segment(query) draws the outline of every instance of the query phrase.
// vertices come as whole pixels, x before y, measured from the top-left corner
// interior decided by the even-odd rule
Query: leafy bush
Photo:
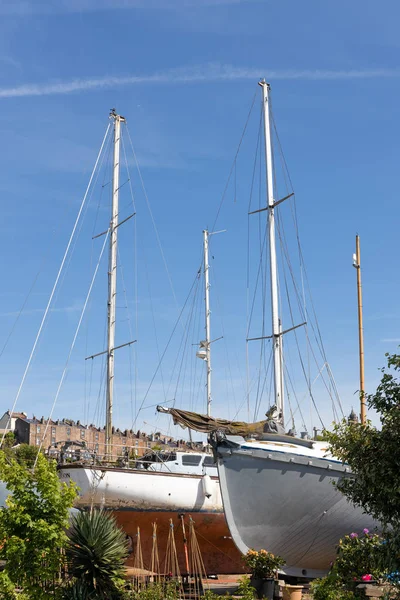
[[[317,579],[312,582],[311,587],[313,595],[313,600],[356,600],[353,591],[347,590],[337,577],[333,574],[329,574],[328,576],[322,579]]]
[[[0,559],[6,560],[5,569],[0,575],[0,590],[3,598],[13,599],[13,588],[20,586],[28,596],[37,600],[48,599],[50,590],[54,591],[54,582],[58,577],[64,559],[60,551],[66,544],[67,538],[65,531],[68,526],[69,509],[73,504],[76,494],[76,485],[61,483],[58,477],[55,461],[48,461],[43,455],[39,455],[36,467],[32,470],[10,459],[0,450],[0,479],[5,482],[12,495],[7,498],[7,506],[0,511]]]
[[[382,377],[375,393],[366,397],[369,408],[377,411],[382,425],[378,429],[368,421],[366,425],[344,421],[336,425],[332,432],[326,432],[332,453],[339,459],[349,465],[354,475],[352,478],[344,478],[338,483],[338,487],[350,501],[360,506],[388,529],[400,530],[400,479],[398,455],[400,444],[400,380],[398,376],[400,369],[400,355],[387,355],[387,367],[381,369]]]
[[[267,578],[274,577],[277,570],[282,567],[285,563],[284,559],[269,552],[263,549],[257,551],[250,549],[244,557],[244,561],[246,565],[251,571],[253,577],[258,578]]]
[[[254,600],[256,593],[255,588],[251,584],[249,577],[244,576],[239,579],[239,586],[235,595],[238,595],[242,597],[242,600]]]
[[[378,579],[383,575],[382,554],[382,549],[383,539],[377,534],[371,534],[368,529],[364,529],[362,536],[354,532],[340,540],[337,553],[337,557],[333,566],[333,570],[342,583],[348,583],[354,580],[361,580],[363,576],[371,575],[371,579]]]

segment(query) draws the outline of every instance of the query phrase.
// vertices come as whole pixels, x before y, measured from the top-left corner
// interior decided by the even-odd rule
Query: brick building
[[[55,447],[61,450],[62,442],[84,442],[89,452],[95,452],[97,456],[102,457],[105,453],[105,429],[91,425],[84,425],[77,421],[66,419],[50,421],[47,427],[47,421],[44,417],[38,418],[27,418],[24,414],[22,418],[16,418],[14,428],[17,443],[24,443],[37,446],[41,444],[45,451],[50,450]],[[113,428],[113,435],[112,444],[114,457],[126,455],[126,451],[134,451],[137,456],[141,456],[148,450],[155,446],[164,449],[168,448],[185,447],[187,443],[183,440],[176,441],[172,438],[159,433],[148,435],[142,431],[122,430]]]

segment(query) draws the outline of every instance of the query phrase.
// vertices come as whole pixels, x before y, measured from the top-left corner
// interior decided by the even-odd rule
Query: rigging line
[[[327,358],[314,305],[312,297],[303,255],[300,240],[298,222],[296,201],[295,197],[292,206],[293,219],[295,227],[300,261],[301,275],[303,290],[303,296],[305,300],[304,285],[304,278],[306,279],[310,300],[318,334],[319,343],[317,339],[312,322],[311,323],[312,329],[323,358],[325,362],[327,362]],[[294,189],[286,159],[279,136],[273,114],[272,115],[273,124],[277,141],[284,167],[284,171],[286,174],[292,190]],[[334,390],[337,402],[344,415],[339,394],[335,384],[334,386]],[[304,308],[306,313],[308,313],[305,302],[304,300]]]
[[[96,423],[96,415],[98,415],[98,423],[100,424],[105,422],[105,402],[103,402],[100,410],[100,398],[102,394],[105,395],[106,373],[107,362],[105,353],[100,358],[101,362],[100,371],[101,374],[99,388],[95,407],[93,417],[94,422]],[[105,315],[104,315],[103,338],[103,343],[102,347],[106,347],[107,334],[108,324],[108,306],[106,302],[104,308]],[[103,420],[101,412],[104,416]]]
[[[172,383],[178,363],[181,351],[182,349],[182,358],[180,368],[182,368],[182,363],[184,359],[184,350],[186,346],[187,341],[192,317],[199,287],[200,276],[197,281],[196,289],[195,289],[191,305],[191,309],[189,314],[186,320],[185,326],[183,328],[183,332],[174,364],[172,370],[170,379],[167,390],[167,394],[169,395],[169,390],[172,385]],[[174,398],[176,399],[177,388],[179,381],[179,377],[180,371],[179,371],[177,384],[175,389]]]
[[[101,396],[105,394],[105,379],[107,362],[103,356],[102,358],[101,373],[99,389],[97,396],[96,403],[93,415],[93,420],[95,424],[97,419],[97,423],[101,424],[102,415],[101,414],[101,407],[104,407],[102,402],[100,406],[100,400]],[[103,422],[104,424],[104,419]]]
[[[262,241],[262,232],[264,232],[264,237],[266,240],[267,235],[269,215],[269,211],[266,211],[266,220],[261,212],[258,215],[258,223],[261,267],[261,297],[262,309],[261,313],[262,317],[262,338],[260,346],[260,360],[259,379],[261,376],[261,364],[264,358],[265,361],[265,349],[266,341],[264,338],[265,334],[266,312],[267,280],[268,282],[268,257],[269,248],[268,244]],[[262,155],[261,146],[260,144],[259,161],[259,208],[261,208],[262,184]],[[261,404],[261,400],[264,388],[264,383],[259,400],[257,412]],[[262,121],[260,121],[260,129],[262,125]],[[259,388],[258,385],[257,394],[258,396]],[[256,397],[256,404],[257,406],[257,395]]]
[[[131,341],[134,338],[131,321],[131,318],[128,303],[126,287],[124,275],[124,271],[122,263],[120,256],[119,247],[117,250],[119,266],[121,275],[121,279],[123,288],[123,292],[125,301],[125,305],[128,323],[129,332]],[[130,393],[130,397],[131,407],[133,406],[132,373],[132,357],[131,344],[129,344],[129,371]]]
[[[261,257],[260,258],[258,268],[257,276],[255,284],[254,292],[252,302],[250,314],[249,324],[249,328],[247,332],[246,333],[246,337],[249,337],[252,318],[256,300],[256,296],[259,283],[260,276],[260,272],[262,268],[263,264]],[[264,254],[264,249],[266,244],[267,238],[267,233],[265,229],[265,231],[263,243],[263,247],[262,251]]]
[[[250,217],[250,212],[254,186],[257,163],[261,138],[261,133],[263,113],[263,106],[261,105],[257,141],[254,158],[252,173],[252,177],[248,204],[247,227],[247,244],[246,279],[246,382],[247,404],[248,420],[250,420],[250,406],[249,383],[250,372],[249,359],[249,343],[247,339],[249,336],[251,316],[249,314],[249,304],[250,300],[249,296],[250,292]]]
[[[134,285],[135,307],[135,324],[136,338],[138,338],[138,279],[137,256],[137,221],[135,218],[134,223]],[[137,351],[135,345],[129,345],[129,352],[134,361],[134,404],[131,399],[131,415],[132,425],[136,427],[136,422],[133,417],[136,413],[137,403],[137,388],[138,380]],[[134,192],[133,193],[132,179],[129,168],[124,140],[124,136],[121,136],[122,147],[125,161],[125,165],[129,181],[129,187],[133,210],[133,214],[137,212],[136,207]]]
[[[94,241],[94,237],[97,232],[97,226],[104,189],[106,176],[108,175],[106,169],[104,169],[103,180],[100,190],[92,231],[92,240],[90,252],[90,266],[89,273],[92,273]],[[89,198],[89,203],[92,197],[93,192],[99,179],[100,172],[105,164],[109,161],[112,144],[112,136],[110,135],[108,139],[108,148],[103,152],[96,179],[92,187],[92,192]],[[87,357],[88,354],[89,328],[90,318],[86,319],[85,351]],[[85,360],[85,411],[86,409],[87,374],[87,365]],[[89,420],[90,408],[88,405],[87,410],[87,418]],[[91,377],[93,372],[93,364],[92,362],[91,373]]]
[[[253,417],[254,422],[257,420],[259,411],[261,406],[261,401],[264,393],[270,365],[271,365],[272,353],[272,348],[270,348],[270,356],[265,373],[263,382],[260,395],[259,396],[258,403],[256,399],[256,403],[254,413],[254,419]],[[259,384],[260,379],[260,375],[259,374],[258,382]],[[258,391],[257,389],[257,393],[258,395]],[[260,370],[261,372],[261,367]]]
[[[109,123],[105,134],[87,187],[78,212],[62,261],[46,307],[27,363],[12,407],[8,421],[1,438],[0,446],[3,445],[5,433],[9,426],[12,413],[15,412],[15,408],[23,387],[27,375],[43,328],[55,293],[56,292],[59,280],[63,271],[64,265],[68,256],[70,247],[74,238],[75,233],[79,223],[82,211],[83,211],[90,188],[99,160],[101,156],[106,139],[111,126]]]
[[[188,343],[188,339],[191,328],[194,312],[194,308],[197,294],[200,286],[196,286],[196,288],[194,296],[190,313],[187,320],[186,328],[186,333],[183,337],[182,335],[182,339],[181,348],[183,344],[182,357],[177,378],[175,389],[174,398],[176,399],[179,384],[184,363],[188,353],[185,351],[187,347]],[[184,380],[183,378],[182,389],[184,389]],[[173,373],[175,372],[175,364],[174,366]],[[175,401],[173,405],[175,407]]]
[[[169,338],[160,360],[158,364],[148,387],[146,391],[143,399],[138,411],[136,415],[136,419],[141,411],[149,393],[152,385],[157,374],[160,368],[161,363],[167,351],[174,334],[178,325],[181,320],[182,315],[185,309],[191,295],[194,287],[199,278],[199,272],[197,271],[186,299],[176,322]]]
[[[234,421],[246,403],[247,401],[247,395],[246,395],[236,411],[236,412],[232,420],[233,421]],[[255,383],[254,379],[253,379],[250,385],[249,392],[250,394],[255,384]],[[250,419],[250,415],[248,418]]]
[[[81,325],[91,293],[97,274],[109,235],[109,229],[104,240],[96,267],[91,281],[83,307],[81,313],[75,332],[69,352],[66,361],[59,383],[46,426],[43,435],[35,461],[34,468],[36,467],[37,460],[42,447],[51,420],[65,377],[69,363],[80,329]]]
[[[197,296],[197,304],[195,312],[195,320],[193,328],[193,339],[201,341],[203,334],[202,329],[200,323],[202,321],[201,314],[201,304],[205,294],[204,289],[204,277],[202,278],[201,289]],[[191,360],[191,380],[189,396],[190,400],[190,410],[194,411],[196,404],[195,396],[196,384],[197,373],[199,369],[199,360],[197,357],[195,352],[190,352]]]
[[[131,149],[133,153],[141,184],[144,195],[153,226],[159,248],[167,275],[172,292],[177,308],[179,307],[178,303],[169,269],[167,263],[166,259],[161,242],[158,231],[150,204],[146,189],[137,158],[133,145],[128,127],[126,125],[126,129],[130,143]]]
[[[298,340],[297,331],[295,328],[293,331],[296,343],[299,358],[302,369],[309,391],[310,398],[312,402],[317,413],[319,420],[324,428],[324,425],[318,409],[318,408],[311,390],[311,382],[308,380],[302,357]],[[284,269],[284,280],[286,293],[292,324],[294,323],[293,314],[287,282],[286,273]],[[278,227],[278,234],[281,240],[280,227]]]
[[[293,217],[296,233],[301,270],[302,284],[304,287],[304,279],[306,280],[308,292],[309,293],[313,316],[314,316],[317,332],[315,332],[314,325],[311,319],[308,318],[308,312],[304,302],[304,309],[307,316],[305,320],[309,321],[316,341],[319,349],[324,360],[324,362],[327,362],[327,358],[317,317],[312,297],[306,268],[305,266],[303,254],[300,241],[298,223],[296,205],[295,200],[292,206],[294,214]],[[333,386],[337,402],[344,415],[339,394],[336,386]],[[282,148],[281,147],[281,152],[288,174],[289,179],[291,184],[290,176],[287,167]],[[305,296],[304,289],[303,287],[303,296]],[[331,373],[329,376],[332,383]],[[278,142],[280,143],[278,137]],[[331,394],[328,392],[331,397]]]
[[[121,139],[123,151],[125,162],[125,167],[127,172],[131,197],[133,209],[134,212],[136,212],[135,198],[134,196],[132,184],[132,179],[129,168],[124,141],[123,135],[122,137],[121,135]]]
[[[228,342],[227,336],[225,334],[225,323],[223,315],[225,312],[223,309],[220,298],[219,289],[217,282],[216,269],[215,265],[213,265],[214,276],[213,280],[213,284],[216,291],[215,297],[216,296],[218,308],[220,316],[221,327],[224,345],[227,359],[229,376],[231,381],[232,393],[236,410],[236,398],[234,389],[231,362],[229,357]],[[238,372],[244,392],[246,392],[246,387],[245,387],[242,375],[242,371],[238,369]]]
[[[93,361],[91,361],[91,366],[89,380],[88,400],[87,413],[87,419],[89,422],[90,416],[90,402],[92,390],[93,376]]]
[[[261,346],[259,358],[258,373],[257,384],[256,395],[255,404],[256,406],[261,404],[260,388],[261,380],[261,371],[263,359],[264,341],[263,339],[260,345]],[[262,335],[264,335],[264,331],[263,329]],[[255,416],[255,411],[254,414]]]
[[[336,382],[328,362],[326,362],[326,367],[329,374],[332,386],[335,392],[335,393],[343,418],[345,415],[343,408],[338,391],[337,390]]]
[[[258,92],[256,91],[253,98],[247,117],[244,128],[242,132],[238,146],[231,166],[227,182],[223,191],[221,199],[211,231],[215,229],[216,224],[225,199],[226,193],[232,176],[237,158],[245,135],[250,118],[254,105]]]
[[[104,184],[107,174],[106,168],[104,169],[103,180],[100,190],[92,231],[92,235],[90,259],[90,266],[89,273],[92,273],[94,246],[94,237],[97,232],[97,223],[105,185]],[[108,141],[108,147],[102,155],[102,157],[97,174],[96,180],[92,188],[92,193],[90,196],[89,203],[94,192],[93,191],[98,181],[100,172],[104,166],[109,160],[112,144],[112,136],[109,136]],[[87,401],[87,360],[85,362],[84,400],[84,421],[89,420],[90,410],[90,395]],[[89,332],[90,320],[90,316],[87,317],[85,329],[85,355],[89,355],[88,348]],[[92,377],[93,371],[93,360],[92,362],[90,372],[90,378]],[[90,387],[91,389],[92,380],[90,380]]]
[[[105,168],[103,178],[103,182],[101,186],[101,190],[99,195],[99,199],[97,205],[95,217],[93,225],[92,234],[92,238],[97,232],[97,225],[100,208],[103,196],[104,188],[105,187],[104,183],[105,179],[108,174]],[[103,153],[103,157],[99,168],[99,172],[103,167],[103,165],[108,163],[113,145],[112,140],[112,136],[110,136],[108,140],[108,144],[106,152]]]
[[[310,321],[307,318],[308,315],[303,312],[300,296],[295,279],[288,252],[287,243],[282,239],[281,230],[282,225],[279,220],[277,220],[278,226],[278,233],[281,243],[281,247],[284,251],[289,270],[296,295],[300,312],[306,321]],[[310,343],[309,337],[306,331],[307,347],[310,350],[317,368],[319,369],[319,364],[313,349]],[[311,319],[310,324],[318,347],[321,352],[322,357],[325,359],[318,342],[318,340],[315,334],[312,320]],[[326,382],[323,376],[321,377],[330,398],[332,399],[332,395]],[[288,292],[287,283],[286,281],[286,287],[288,302],[291,307],[290,300]],[[310,387],[310,379],[308,380],[304,369],[304,376]],[[291,308],[290,308],[292,324],[294,324],[292,312]],[[299,347],[297,352],[300,352]]]
[[[291,387],[294,396],[296,401],[298,411],[299,411],[302,422],[302,424],[305,430],[307,429],[303,413],[302,412],[300,405],[291,376],[290,377],[290,372],[285,363],[284,367],[286,371],[286,375]],[[293,419],[296,412],[296,410],[293,414]]]
[[[151,289],[151,285],[149,277],[149,273],[145,248],[143,247],[144,262],[146,278],[147,287],[149,295],[150,308],[155,341],[158,360],[160,361],[160,349],[158,337],[157,333],[157,329],[154,311],[153,300]],[[164,399],[166,400],[167,396],[167,392],[165,388],[165,382],[163,370],[160,364],[160,371],[161,381]]]

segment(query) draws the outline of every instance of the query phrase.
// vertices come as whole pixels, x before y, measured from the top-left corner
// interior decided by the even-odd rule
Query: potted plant
[[[263,549],[259,551],[250,549],[244,557],[244,561],[251,573],[251,585],[255,588],[258,598],[262,598],[273,599],[275,580],[278,569],[282,567],[285,563],[282,557],[273,554]]]

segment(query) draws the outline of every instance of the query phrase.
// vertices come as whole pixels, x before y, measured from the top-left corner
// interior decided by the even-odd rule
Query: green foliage
[[[383,375],[375,393],[366,397],[369,408],[376,410],[380,417],[381,429],[376,428],[369,421],[365,426],[356,423],[348,424],[345,420],[335,426],[333,432],[327,432],[327,437],[334,455],[350,466],[355,477],[344,478],[338,483],[338,487],[352,502],[363,507],[366,512],[382,523],[384,527],[392,526],[395,530],[400,530],[400,476],[398,454],[400,446],[400,382],[397,376],[400,366],[400,355],[387,355],[387,367],[381,369]]]
[[[377,534],[372,534],[365,528],[363,535],[359,535],[355,532],[344,537],[339,543],[336,560],[333,566],[333,571],[342,583],[347,584],[354,580],[361,580],[363,575],[371,575],[373,579],[378,579],[384,574],[382,571],[382,557],[383,539]]]
[[[72,526],[68,534],[69,540],[66,551],[69,574],[86,586],[87,592],[96,594],[95,598],[111,598],[113,593],[118,598],[123,585],[124,562],[128,554],[127,545],[124,533],[118,527],[115,520],[111,515],[99,510],[91,510],[93,511],[80,513],[72,519]]]
[[[27,444],[22,444],[14,449],[15,458],[19,464],[29,467],[33,467],[34,464],[39,451],[38,447]]]
[[[350,600],[357,597],[355,589],[356,582],[371,579],[379,579],[384,576],[387,568],[387,563],[384,558],[386,542],[377,534],[372,534],[365,528],[363,534],[359,535],[355,532],[344,537],[339,543],[337,551],[337,557],[327,577],[314,581],[312,587],[314,600]]]
[[[356,597],[353,592],[345,588],[343,584],[332,574],[322,579],[317,579],[312,582],[311,587],[313,596],[313,600],[355,600]]]
[[[95,595],[87,590],[87,586],[83,583],[79,581],[77,581],[63,589],[62,600],[95,600]]]
[[[134,590],[127,597],[133,600],[179,600],[180,596],[180,587],[176,581],[167,581],[165,582],[154,582]],[[208,598],[208,600],[212,600],[212,598]]]
[[[274,577],[277,570],[282,567],[285,563],[284,559],[281,557],[273,554],[263,549],[257,551],[250,549],[244,557],[243,559],[246,565],[251,571],[252,575],[256,578],[267,578]]]
[[[207,591],[206,589],[202,597],[202,600],[221,600],[221,596],[217,594],[211,590],[208,589]],[[224,600],[228,600],[228,596],[224,596]]]
[[[237,591],[235,595],[241,596],[243,600],[254,600],[256,593],[256,589],[252,586],[249,577],[244,576],[239,579],[239,585]]]
[[[6,561],[5,569],[0,576],[0,589],[6,599],[12,588],[19,584],[29,598],[40,600],[50,598],[48,590],[57,576],[63,561],[60,551],[67,542],[65,530],[68,525],[69,509],[73,504],[76,494],[75,484],[68,485],[59,481],[55,462],[46,460],[43,455],[39,455],[36,467],[32,470],[6,457],[4,452],[0,450],[0,479],[4,481],[11,494],[7,499],[7,506],[0,510],[0,539],[2,543],[0,550],[0,558]]]
[[[2,446],[2,449],[9,448],[10,448],[14,445],[15,441],[15,435],[13,431],[10,431],[5,434],[4,439]]]

